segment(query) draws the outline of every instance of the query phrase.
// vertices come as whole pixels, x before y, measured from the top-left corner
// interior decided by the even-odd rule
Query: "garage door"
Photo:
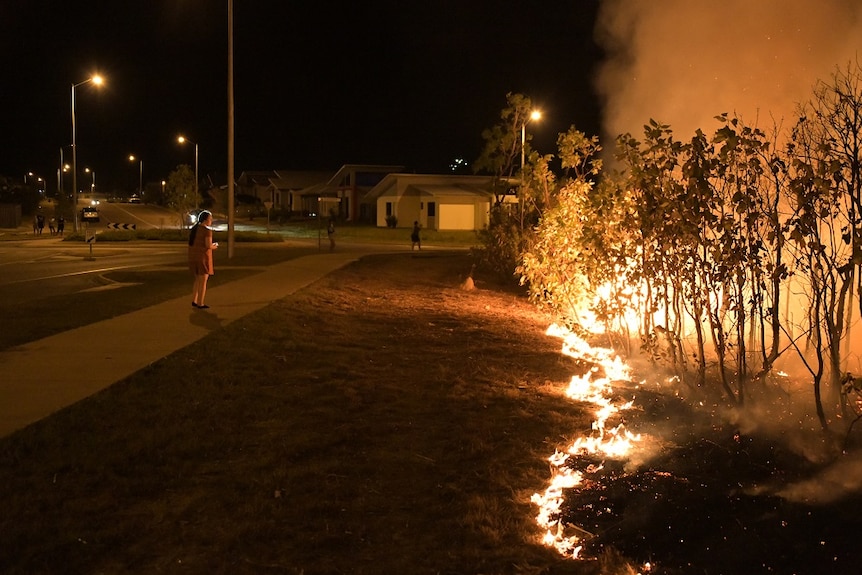
[[[443,230],[471,230],[475,229],[475,207],[471,204],[465,205],[447,204],[439,206],[439,220],[438,229]]]

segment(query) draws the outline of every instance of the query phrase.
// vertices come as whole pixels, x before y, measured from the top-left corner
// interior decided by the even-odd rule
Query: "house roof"
[[[445,184],[419,184],[406,186],[405,195],[425,195],[434,197],[449,196],[472,197],[477,196],[486,197],[490,197],[491,193],[482,188],[460,184],[455,184],[451,185]]]
[[[276,188],[282,190],[302,190],[318,184],[327,182],[332,175],[328,172],[300,171],[276,170],[276,176],[269,179],[270,184]]]
[[[390,173],[382,181],[369,191],[363,201],[374,201],[393,189],[402,189],[406,192],[411,188],[415,189],[415,193],[419,193],[423,190],[427,193],[433,195],[441,195],[445,193],[451,195],[490,195],[490,186],[494,178],[490,176],[445,175]]]

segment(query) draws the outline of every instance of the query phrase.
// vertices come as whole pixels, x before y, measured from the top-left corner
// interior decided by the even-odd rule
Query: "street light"
[[[70,168],[70,166],[64,162],[64,155],[63,151],[65,146],[61,146],[59,149],[59,160],[60,160],[57,172],[58,186],[57,190],[58,192],[58,197],[63,199],[60,201],[65,201],[64,192],[63,177],[63,173],[68,172]]]
[[[44,183],[43,178],[37,175],[31,171],[24,174],[24,185],[32,184],[33,179],[35,179],[37,183],[36,186],[38,193],[43,193]]]
[[[77,87],[91,82],[97,86],[103,84],[103,78],[97,74],[85,80],[71,85],[71,111],[72,133],[72,141],[73,201],[74,225],[74,231],[78,232],[77,196],[78,192],[77,187],[77,164],[76,141],[76,115],[75,96]]]
[[[541,119],[541,112],[537,110],[531,111],[529,119],[525,120],[522,124],[521,135],[521,180],[523,184],[525,164],[525,141],[526,135],[525,128],[528,121],[531,120],[535,121]]]
[[[139,161],[139,180],[138,197],[141,198],[142,194],[142,181],[143,167],[143,163],[142,159],[138,159],[133,155],[129,155],[128,159],[131,162]]]
[[[90,169],[89,167],[85,167],[85,170],[84,168],[85,173],[91,173],[92,177],[91,190],[91,196],[95,194],[95,180],[96,178],[95,171]]]
[[[177,140],[181,145],[187,142],[194,145],[195,149],[195,167],[194,172],[195,176],[194,195],[196,203],[196,207],[199,207],[199,195],[198,186],[199,178],[198,171],[199,149],[198,144],[180,135]]]
[[[235,240],[234,236],[235,216],[235,156],[235,109],[234,86],[234,21],[233,0],[228,0],[228,80],[227,84],[228,100],[228,130],[227,134],[228,144],[227,152],[228,158],[227,174],[228,178],[228,258],[233,258]]]

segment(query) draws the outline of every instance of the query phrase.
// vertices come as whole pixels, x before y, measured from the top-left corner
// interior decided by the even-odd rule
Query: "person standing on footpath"
[[[421,249],[420,227],[418,221],[414,221],[414,226],[411,235],[412,246],[411,244],[411,252],[415,248]]]
[[[205,303],[205,299],[208,277],[214,274],[212,251],[218,248],[218,243],[212,242],[213,234],[211,227],[212,221],[212,214],[205,210],[200,212],[196,223],[191,229],[188,244],[188,254],[189,268],[195,278],[194,282],[192,307],[199,309],[206,309],[210,308]]]

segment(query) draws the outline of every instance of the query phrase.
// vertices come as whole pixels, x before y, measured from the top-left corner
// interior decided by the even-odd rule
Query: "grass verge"
[[[7,573],[384,573],[592,573],[596,565],[569,562],[538,543],[529,496],[542,488],[549,474],[544,459],[560,442],[556,429],[589,428],[592,415],[558,398],[558,384],[577,370],[573,362],[559,356],[556,343],[543,335],[544,321],[521,297],[477,282],[479,289],[465,292],[458,287],[472,264],[468,255],[423,254],[367,258],[219,331],[98,394],[0,441],[0,572]]]

